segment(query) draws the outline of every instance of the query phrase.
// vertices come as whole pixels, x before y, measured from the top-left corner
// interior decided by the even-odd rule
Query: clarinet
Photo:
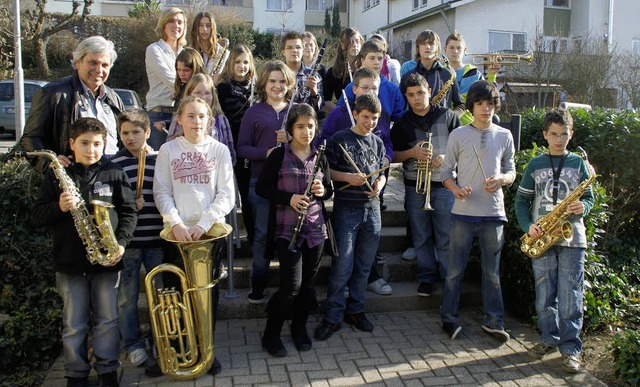
[[[318,153],[313,168],[312,173],[309,178],[304,195],[311,200],[312,195],[311,190],[316,175],[319,169],[321,159],[326,148],[326,140],[324,140],[322,144],[318,147]],[[298,217],[296,225],[288,247],[289,252],[296,252],[297,237],[302,227],[303,222],[307,215],[308,209],[308,205],[307,208],[300,211]]]
[[[311,66],[312,70],[308,77],[315,77],[317,74],[317,72],[324,54],[326,45],[328,41],[328,38],[325,38],[318,53],[314,59],[313,63]],[[310,95],[310,89],[305,85],[300,96],[301,97],[300,101],[305,102]]]

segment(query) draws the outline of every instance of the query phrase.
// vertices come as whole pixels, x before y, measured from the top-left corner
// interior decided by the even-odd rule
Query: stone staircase
[[[432,297],[421,297],[417,295],[416,268],[416,261],[406,261],[401,259],[401,253],[407,248],[405,233],[406,214],[403,208],[404,187],[399,179],[391,177],[385,196],[385,202],[388,206],[387,210],[382,212],[382,231],[378,250],[385,259],[384,264],[378,264],[379,271],[392,287],[394,292],[390,295],[382,296],[369,291],[366,292],[366,309],[367,313],[416,310],[438,310],[441,299],[441,286],[436,285]],[[220,286],[221,296],[218,313],[219,320],[258,318],[266,317],[265,304],[250,304],[247,299],[250,288],[251,249],[243,235],[242,220],[239,213],[238,218],[241,229],[241,247],[236,250],[233,266],[234,290],[230,291],[227,280],[223,280]],[[318,300],[322,302],[325,298],[332,257],[324,256],[321,262],[316,283]],[[461,295],[461,307],[473,305],[481,305],[481,296],[477,281],[471,280],[464,284]],[[267,294],[272,294],[277,290],[279,279],[279,263],[273,260],[270,265],[270,277]],[[149,321],[146,297],[141,294],[139,305],[141,321]],[[329,202],[326,206],[331,213],[333,203]],[[223,259],[225,267],[229,266],[224,252]],[[318,308],[315,313],[322,313],[322,308]]]

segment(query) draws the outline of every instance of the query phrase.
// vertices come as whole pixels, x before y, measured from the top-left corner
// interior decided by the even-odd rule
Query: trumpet
[[[428,160],[416,160],[416,168],[417,172],[416,185],[416,193],[418,194],[425,195],[425,203],[422,209],[428,211],[433,210],[430,204],[431,175],[432,175],[431,158]],[[420,147],[431,150],[433,153],[433,146],[431,141],[432,133],[428,133],[428,139],[420,143]]]
[[[472,64],[477,65],[488,66],[497,65],[504,66],[515,65],[522,61],[528,62],[526,63],[531,65],[533,58],[533,51],[529,50],[526,54],[512,54],[496,52],[492,53],[480,54],[469,54],[472,58]]]

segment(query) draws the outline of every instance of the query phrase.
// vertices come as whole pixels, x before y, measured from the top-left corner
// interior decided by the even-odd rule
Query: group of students
[[[58,188],[53,173],[45,179],[33,218],[41,224],[55,225],[55,265],[91,277],[91,294],[74,293],[72,280],[56,273],[65,308],[63,339],[69,384],[84,385],[90,366],[87,356],[89,309],[95,322],[92,343],[97,371],[109,386],[118,367],[119,334],[123,339],[127,357],[135,365],[145,365],[148,376],[160,376],[157,365],[146,349],[137,318],[138,277],[142,263],[147,271],[171,257],[164,255],[158,231],[170,227],[177,241],[197,241],[216,223],[223,222],[236,203],[236,181],[253,254],[249,303],[265,302],[270,261],[277,256],[280,264],[280,288],[269,298],[262,347],[277,358],[288,354],[280,336],[285,321],[291,318],[291,336],[298,352],[313,347],[306,327],[309,314],[318,304],[314,283],[323,251],[333,255],[323,317],[313,333],[315,340],[327,340],[345,322],[367,333],[375,328],[365,315],[366,289],[389,295],[392,289],[376,271],[376,254],[380,235],[383,192],[391,162],[403,162],[405,201],[418,267],[418,293],[429,297],[439,277],[443,280],[441,326],[452,340],[462,332],[458,307],[460,290],[473,239],[480,241],[484,316],[482,330],[504,343],[510,339],[504,325],[499,269],[506,217],[502,187],[515,182],[514,145],[511,133],[492,122],[501,103],[496,86],[463,62],[464,40],[460,34],[451,34],[445,45],[453,69],[462,73],[451,83],[452,72],[441,64],[439,36],[432,31],[421,31],[416,40],[415,66],[399,77],[399,64],[387,56],[385,41],[378,36],[365,42],[355,28],[343,29],[336,60],[332,68],[309,67],[305,47],[317,54],[318,44],[310,33],[285,33],[281,48],[285,60],[267,62],[257,72],[249,48],[234,46],[217,85],[207,73],[179,79],[185,84],[174,112],[148,96],[151,111],[131,110],[119,114],[118,131],[124,148],[112,157],[102,156],[106,132],[100,121],[88,117],[74,121],[70,142],[76,163],[67,170],[83,195],[113,203],[115,231],[121,250],[113,266],[88,265],[69,212],[75,200]],[[551,250],[534,264],[541,341],[528,352],[538,359],[559,347],[566,370],[576,372],[579,368],[582,287],[585,241],[582,219],[594,203],[589,189],[577,204],[570,206],[577,238]],[[544,134],[550,145],[549,158],[534,159],[525,172],[516,201],[518,220],[524,231],[535,237],[543,233],[534,222],[589,175],[582,161],[565,150],[573,132],[569,113],[551,111],[545,120]],[[184,34],[184,14],[168,10],[157,25],[165,37],[156,45],[174,50]],[[430,195],[416,193],[417,161],[431,164]],[[194,41],[212,36],[213,17],[204,15],[194,23]],[[170,135],[157,152],[140,153],[168,121]],[[141,199],[134,199],[131,186],[136,180],[139,157],[147,158]],[[200,62],[215,44],[195,46]],[[324,202],[334,196],[332,219],[327,214]],[[431,105],[431,97],[442,92],[441,104]],[[216,375],[222,367],[216,358],[210,372]],[[434,211],[422,210],[427,196]],[[551,204],[547,196],[550,185],[555,187]],[[432,147],[422,146],[429,137]]]

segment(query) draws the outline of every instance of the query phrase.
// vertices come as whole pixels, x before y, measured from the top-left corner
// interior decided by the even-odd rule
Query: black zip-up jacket
[[[224,114],[229,121],[231,128],[234,143],[237,149],[238,139],[238,135],[242,118],[247,109],[251,106],[249,100],[251,92],[250,83],[249,81],[240,82],[232,80],[231,81],[220,83],[217,87],[218,99]]]
[[[137,212],[133,192],[126,175],[122,168],[104,157],[96,163],[86,168],[77,163],[65,169],[70,178],[78,188],[90,214],[93,215],[93,209],[92,200],[100,200],[113,204],[114,208],[109,211],[110,221],[119,245],[126,247],[131,239],[137,223]],[[107,272],[118,271],[122,269],[122,261],[111,267],[106,267],[99,264],[92,265],[86,257],[87,253],[83,243],[75,227],[71,212],[62,212],[59,205],[59,198],[62,192],[54,172],[51,168],[44,177],[32,216],[34,225],[39,226],[48,226],[53,230],[54,244],[52,253],[54,261],[54,269],[58,272],[72,274]]]
[[[408,72],[401,78],[400,89],[404,96],[407,88],[406,81],[410,74],[417,73],[425,77],[431,90],[431,98],[437,95],[446,82],[452,77],[451,72],[443,66],[439,61],[435,61],[431,68],[427,70],[418,60],[416,68]],[[452,109],[458,117],[462,116],[466,109],[461,97],[459,89],[458,82],[453,82],[450,88],[439,104],[443,107]]]
[[[82,84],[76,70],[72,75],[46,85],[35,92],[31,104],[31,110],[25,125],[24,134],[20,142],[26,151],[45,149],[51,150],[57,154],[68,156],[72,154],[69,144],[69,131],[71,124],[80,118],[79,106],[81,102],[81,96],[83,92]],[[117,93],[107,86],[103,85],[106,95],[105,101],[117,115],[124,110],[124,106]],[[50,161],[45,158],[35,158],[33,165],[36,169],[44,173]]]

